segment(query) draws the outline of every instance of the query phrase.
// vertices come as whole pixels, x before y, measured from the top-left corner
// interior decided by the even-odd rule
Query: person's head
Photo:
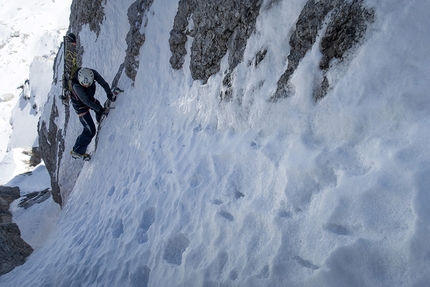
[[[81,68],[78,72],[78,80],[81,85],[85,87],[87,87],[91,86],[94,80],[94,74],[92,70],[88,68]]]

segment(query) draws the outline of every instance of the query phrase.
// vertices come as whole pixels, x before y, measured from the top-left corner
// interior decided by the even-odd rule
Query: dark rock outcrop
[[[374,13],[373,11],[362,6],[362,1],[355,1],[351,3],[340,3],[335,9],[334,14],[325,32],[320,44],[323,55],[320,66],[322,70],[328,69],[329,67],[330,60],[334,58],[342,59],[347,51],[359,43],[367,29],[367,25],[374,20]]]
[[[74,0],[71,5],[70,24],[73,32],[78,32],[83,25],[88,24],[91,31],[95,32],[98,37],[101,29],[101,25],[105,17],[104,8],[102,4],[103,0],[94,0],[90,1],[82,0]]]
[[[171,30],[169,42],[172,55],[170,59],[170,63],[174,69],[180,69],[183,65],[186,52],[185,45],[189,36],[194,38],[191,49],[191,59],[190,66],[191,74],[194,80],[202,80],[205,84],[209,78],[220,70],[220,64],[221,60],[229,50],[229,56],[228,60],[230,72],[241,62],[248,38],[255,30],[255,23],[260,11],[261,1],[259,0],[232,1],[228,0],[205,1],[193,0],[180,0],[177,15],[175,16],[173,29]]]
[[[20,191],[18,187],[12,187],[0,186],[0,276],[10,271],[16,267],[23,264],[28,256],[33,252],[32,247],[25,242],[21,237],[20,231],[18,227],[15,223],[12,223],[12,216],[9,210],[10,203],[20,197]]]
[[[289,85],[289,81],[297,68],[299,63],[316,42],[318,34],[323,27],[324,20],[328,18],[329,23],[320,44],[323,56],[319,66],[324,73],[322,82],[314,93],[314,99],[317,100],[325,96],[329,87],[329,83],[325,74],[329,68],[331,60],[335,58],[343,60],[348,51],[360,43],[363,38],[369,23],[373,21],[374,13],[372,10],[363,6],[363,0],[354,0],[350,1],[334,0],[323,1],[313,0],[308,0],[299,17],[293,34],[290,39],[291,52],[288,57],[288,64],[286,70],[277,82],[277,90],[271,99],[273,101],[290,96]]]
[[[33,147],[32,150],[30,160],[30,164],[29,162],[30,167],[34,167],[40,164],[42,160],[41,153],[40,154],[40,149],[37,147]]]
[[[56,106],[56,99],[54,99],[51,108],[50,119],[50,123],[43,122],[39,122],[39,129],[38,127],[39,135],[39,144],[41,153],[47,169],[51,179],[51,183],[53,200],[61,206],[63,205],[60,187],[58,177],[58,169],[61,162],[64,151],[64,138],[62,135],[62,130],[57,127],[55,120],[59,115],[58,110]]]
[[[50,176],[51,182],[51,192],[54,201],[63,207],[68,198],[70,193],[73,189],[76,180],[85,162],[75,160],[66,154],[66,142],[69,144],[74,142],[75,138],[68,134],[69,126],[69,107],[65,107],[66,114],[60,115],[58,109],[57,105],[62,105],[61,102],[53,98],[47,107],[50,108],[50,113],[49,122],[39,121],[38,134],[39,132],[39,146],[46,167]],[[57,126],[56,121],[60,121],[59,116],[66,117],[63,127]]]
[[[139,54],[141,46],[145,43],[145,34],[140,32],[143,24],[145,28],[148,21],[146,13],[152,5],[153,0],[137,0],[129,7],[127,15],[130,25],[130,29],[126,36],[127,49],[126,50],[126,56],[124,61],[124,65],[125,73],[128,77],[134,81],[136,76],[137,70],[139,66]]]
[[[283,74],[278,81],[277,85],[277,89],[274,96],[271,98],[274,100],[288,96],[288,82],[297,68],[300,61],[312,47],[316,41],[318,32],[322,27],[323,21],[327,15],[339,1],[337,0],[322,1],[314,0],[309,0],[304,7],[296,23],[295,29],[290,39],[289,43],[291,48],[291,52],[288,56],[288,63],[286,71]]]
[[[205,84],[210,76],[220,71],[220,60],[229,52],[229,68],[225,73],[221,95],[221,100],[232,100],[232,73],[235,68],[243,59],[243,54],[248,38],[255,29],[255,23],[260,11],[261,1],[230,1],[222,0],[212,1],[180,0],[173,28],[170,33],[169,43],[172,54],[170,62],[174,69],[179,69],[183,66],[187,52],[185,47],[189,37],[193,38],[190,59],[190,71],[194,80],[201,80]],[[317,100],[325,96],[329,88],[329,82],[326,75],[332,59],[345,60],[348,52],[358,45],[362,41],[369,23],[373,21],[374,14],[371,9],[364,7],[363,0],[331,0],[325,1],[309,0],[304,7],[296,23],[295,28],[289,42],[291,49],[286,70],[279,79],[277,85],[277,90],[271,98],[272,102],[291,95],[289,81],[303,58],[316,42],[319,34],[324,33],[320,44],[323,57],[320,64],[322,82],[316,85],[313,99]],[[263,49],[256,54],[255,63],[256,67],[264,58],[267,51]],[[325,21],[329,22],[324,32],[323,30]],[[276,6],[275,2],[269,5],[272,9]]]
[[[320,68],[324,74],[322,83],[320,88],[315,91],[314,96],[315,100],[319,100],[325,96],[329,87],[328,79],[325,74],[330,67],[330,63],[332,59],[338,59],[342,61],[346,58],[347,53],[355,47],[358,46],[364,37],[368,24],[374,22],[374,11],[363,7],[362,5],[362,1],[355,1],[351,3],[342,3],[336,7],[332,21],[329,24],[321,41],[320,45],[323,56],[320,64]]]
[[[12,187],[4,186],[0,186],[0,196],[10,204],[11,202],[20,197],[20,191],[19,187]],[[9,208],[9,205],[6,207]]]
[[[32,147],[32,149],[30,150],[25,150],[24,149],[23,154],[30,156],[30,158],[28,163],[30,167],[34,167],[41,163],[41,156],[40,151],[38,147]]]
[[[24,264],[26,259],[33,251],[32,247],[22,240],[20,231],[18,227],[15,223],[4,223],[0,225],[0,275],[2,275],[9,272],[17,266]]]

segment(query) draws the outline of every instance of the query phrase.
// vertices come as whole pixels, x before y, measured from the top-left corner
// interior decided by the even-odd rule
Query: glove
[[[108,114],[109,113],[109,109],[101,107],[100,108],[97,112],[96,110],[96,114],[100,115],[100,116],[104,114]]]
[[[107,97],[111,102],[115,102],[116,98],[116,95],[112,94],[114,93],[109,93],[108,95],[107,93]]]
[[[107,116],[109,112],[109,109],[103,108],[101,108],[99,112],[96,112],[96,119],[97,123],[100,123],[100,121],[103,115],[106,115]]]

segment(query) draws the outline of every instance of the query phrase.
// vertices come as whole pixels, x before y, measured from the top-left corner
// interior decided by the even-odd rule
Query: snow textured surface
[[[430,73],[428,13],[430,2],[417,0],[386,2],[367,0],[367,5],[375,8],[376,21],[369,30],[365,43],[355,52],[349,65],[331,69],[327,76],[335,84],[324,99],[315,104],[312,98],[312,85],[321,55],[317,44],[303,59],[292,79],[295,95],[272,104],[267,101],[276,88],[276,80],[283,72],[285,54],[292,23],[287,19],[296,19],[306,1],[279,1],[261,12],[257,20],[257,32],[249,39],[243,62],[236,67],[233,84],[236,102],[219,102],[220,84],[223,78],[222,72],[212,76],[206,85],[193,81],[189,72],[189,53],[182,70],[176,71],[170,67],[169,34],[177,8],[177,0],[153,1],[145,30],[146,40],[140,51],[140,64],[134,85],[123,75],[118,85],[126,91],[119,97],[101,132],[97,151],[83,168],[68,201],[48,238],[28,259],[27,263],[0,277],[1,286],[354,286],[426,286],[430,284],[430,214],[428,206],[430,199],[430,118],[429,77]],[[106,22],[101,28],[99,41],[87,26],[80,32],[81,42],[85,44],[84,65],[96,68],[107,80],[112,79],[121,59],[110,59],[105,37],[127,25],[126,20],[113,25],[115,10],[126,11],[132,0],[114,4],[106,1]],[[266,57],[256,68],[246,65],[263,46],[268,50]],[[51,94],[61,87],[54,85]],[[227,66],[227,55],[221,65]]]

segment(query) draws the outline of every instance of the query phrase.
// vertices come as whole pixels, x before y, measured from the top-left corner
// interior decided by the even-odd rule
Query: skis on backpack
[[[74,71],[77,67],[77,60],[76,41],[76,37],[72,32],[63,37],[63,46],[64,68],[62,78],[62,95],[60,95],[60,100],[61,98],[63,104],[67,106],[69,105],[69,101],[71,92],[70,82]]]

